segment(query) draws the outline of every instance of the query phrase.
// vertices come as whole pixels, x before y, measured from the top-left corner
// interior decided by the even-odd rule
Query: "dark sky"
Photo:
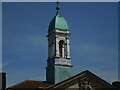
[[[71,2],[64,3],[66,2],[63,2],[59,4],[61,8],[60,13],[63,17],[64,16],[68,23],[70,29],[71,37],[70,41],[71,57],[72,62],[73,66],[73,75],[81,72],[85,70],[88,70],[99,76],[110,83],[118,79],[118,41],[117,43],[118,37],[118,3],[116,2],[97,3],[93,2],[89,2],[83,3],[81,2],[77,3]],[[33,2],[21,3],[11,3],[13,2],[6,3],[4,2],[2,8],[3,22],[3,71],[7,73],[7,86],[13,85],[25,80],[45,80],[45,70],[47,57],[48,53],[47,48],[47,37],[46,37],[48,29],[49,24],[52,18],[55,16],[56,12],[55,7],[56,7],[56,3],[49,2],[49,3],[38,2],[34,3]]]

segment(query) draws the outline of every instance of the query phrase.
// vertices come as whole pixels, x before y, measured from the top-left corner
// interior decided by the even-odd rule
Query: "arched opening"
[[[65,55],[64,56],[65,52],[65,44],[63,40],[60,40],[59,43],[59,53],[60,57],[64,57]]]

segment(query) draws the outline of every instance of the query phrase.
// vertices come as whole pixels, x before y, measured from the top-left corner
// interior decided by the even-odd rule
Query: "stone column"
[[[65,57],[70,58],[70,47],[69,38],[67,38],[67,56]]]
[[[56,51],[55,49],[56,53],[56,57],[59,57],[60,56],[59,51],[59,41],[57,37],[56,39]]]
[[[52,43],[52,57],[55,57],[55,50],[56,52],[55,47],[55,43]]]
[[[63,43],[62,48],[62,57],[66,56],[64,55],[64,51],[65,45]]]
[[[64,56],[65,54],[65,58],[67,58],[67,44],[65,42],[64,54],[65,52]]]

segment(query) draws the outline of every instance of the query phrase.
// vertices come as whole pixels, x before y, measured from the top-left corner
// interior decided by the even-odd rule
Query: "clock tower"
[[[47,34],[48,40],[48,57],[46,71],[46,80],[55,84],[72,76],[72,67],[70,55],[70,34],[68,25],[64,17],[59,14],[59,9],[61,8],[57,7],[56,6],[57,11],[56,15],[54,17],[51,21],[48,29],[48,36]]]

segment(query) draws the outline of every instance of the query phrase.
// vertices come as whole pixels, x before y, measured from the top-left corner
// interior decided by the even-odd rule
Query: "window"
[[[64,56],[65,50],[65,44],[63,40],[60,40],[59,43],[59,51],[60,57],[64,57],[65,55]]]

